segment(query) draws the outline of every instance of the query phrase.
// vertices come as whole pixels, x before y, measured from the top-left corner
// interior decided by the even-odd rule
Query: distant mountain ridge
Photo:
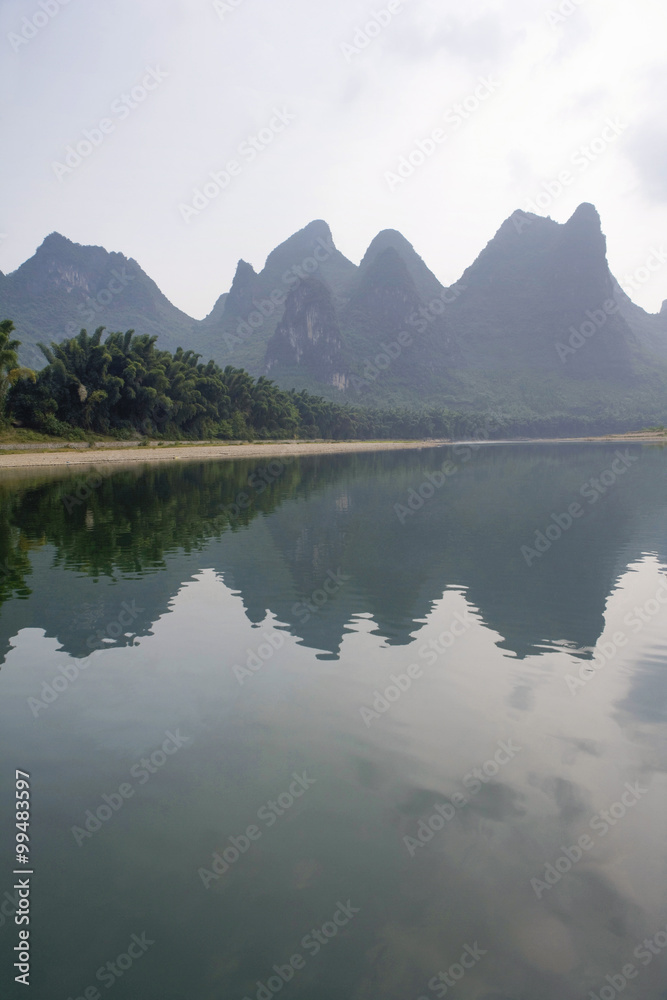
[[[172,305],[136,262],[119,253],[110,253],[103,248],[76,244],[57,233],[50,233],[34,255],[13,273],[0,277],[0,312],[3,318],[13,318],[21,343],[21,362],[32,367],[42,367],[45,362],[36,344],[60,341],[77,334],[83,327],[91,332],[100,325],[112,330],[135,329],[137,333],[157,334],[161,348],[173,350],[181,343],[189,343],[197,322]]]
[[[509,217],[453,287],[444,287],[406,239],[395,230],[383,230],[373,239],[358,267],[341,254],[325,221],[315,220],[272,250],[260,271],[241,259],[229,291],[220,295],[208,317],[198,322],[173,306],[135,261],[99,247],[82,247],[53,232],[17,271],[0,277],[0,318],[13,318],[22,347],[21,362],[36,367],[44,362],[35,344],[73,336],[82,327],[157,334],[159,346],[173,351],[179,345],[256,375],[267,374],[283,387],[301,389],[356,404],[421,406],[425,404],[484,411],[501,408],[521,416],[563,414],[615,415],[634,421],[667,421],[667,302],[659,314],[649,314],[633,303],[610,272],[600,219],[595,207],[584,202],[565,224],[520,210]]]

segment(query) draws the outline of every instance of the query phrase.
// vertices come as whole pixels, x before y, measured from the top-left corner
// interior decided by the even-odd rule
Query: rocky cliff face
[[[283,315],[288,295],[309,277],[325,282],[337,309],[345,300],[345,292],[358,269],[336,249],[328,224],[317,219],[291,236],[270,253],[263,268],[257,272],[243,260],[239,262],[231,289],[223,303],[219,300],[211,314],[201,323],[198,333],[207,356],[211,356],[223,366],[229,364],[246,369],[255,375],[265,373],[275,360],[267,354],[268,346]],[[304,369],[306,378],[313,377]],[[203,350],[199,343],[196,350]]]
[[[287,297],[283,316],[267,348],[266,359],[266,369],[269,374],[274,367],[283,366],[287,368],[300,367],[318,380],[339,387],[345,384],[342,353],[342,342],[331,291],[323,281],[314,277],[304,279]]]

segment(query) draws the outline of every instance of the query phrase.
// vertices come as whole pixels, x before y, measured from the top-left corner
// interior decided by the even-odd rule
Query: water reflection
[[[579,1000],[602,992],[629,962],[638,970],[621,992],[629,1000],[661,1000],[666,982],[664,952],[645,965],[634,951],[666,926],[665,695],[666,616],[658,597],[665,566],[665,461],[662,451],[639,448],[633,468],[529,566],[520,550],[581,495],[581,486],[611,463],[613,448],[543,447],[481,449],[402,525],[394,510],[444,461],[442,451],[331,457],[290,464],[260,492],[247,489],[257,463],[137,469],[108,476],[81,507],[64,507],[78,480],[69,477],[1,484],[0,560],[8,566],[0,624],[5,663],[0,678],[0,751],[40,775],[41,801],[36,837],[45,865],[36,927],[50,943],[42,954],[65,996],[78,996],[133,932],[148,928],[156,949],[114,985],[115,996],[199,1000],[256,996],[273,971],[299,952],[306,963],[283,990],[296,999],[412,1000],[449,994],[467,1000]],[[191,740],[90,839],[77,848],[71,830],[178,726]],[[349,900],[360,912],[313,956],[301,942]],[[261,836],[205,889],[199,875],[255,822]],[[270,824],[258,812],[288,789],[294,772],[310,774],[315,784]],[[34,715],[27,702],[73,663],[81,675]]]
[[[183,583],[202,567],[212,567],[242,598],[249,620],[259,624],[269,610],[309,647],[336,655],[352,614],[369,614],[388,644],[406,644],[446,589],[463,589],[488,626],[498,633],[501,647],[521,658],[559,643],[578,649],[593,648],[603,629],[606,600],[626,566],[648,551],[664,564],[667,536],[661,516],[665,492],[665,463],[660,449],[630,449],[640,457],[628,474],[591,505],[581,494],[582,487],[613,460],[616,448],[564,446],[480,449],[434,496],[401,522],[394,509],[424,482],[424,470],[438,470],[449,450],[333,456],[270,464],[242,462],[150,467],[109,474],[84,502],[67,503],[84,481],[84,475],[17,485],[6,479],[0,487],[0,600],[26,595],[46,568],[63,576],[56,588],[72,606],[81,607],[81,597],[95,593],[94,606],[87,600],[85,622],[52,602],[53,592],[32,595],[37,619],[72,655],[83,656],[90,629],[103,627],[116,610],[114,584],[145,610],[136,631],[149,630]],[[576,500],[585,512],[550,548],[528,565],[522,551]],[[31,573],[31,550],[44,557],[34,579]],[[4,614],[0,648],[6,650],[9,630]],[[322,590],[334,577],[341,583],[332,594]]]

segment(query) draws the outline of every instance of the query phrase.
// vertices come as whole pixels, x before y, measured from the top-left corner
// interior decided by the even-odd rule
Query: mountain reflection
[[[290,987],[295,997],[401,1000],[435,995],[433,976],[454,967],[466,947],[484,951],[456,995],[483,1000],[573,1000],[602,995],[606,977],[633,961],[642,977],[623,996],[656,1000],[664,995],[664,962],[639,963],[637,947],[664,929],[665,605],[665,452],[646,447],[591,505],[581,491],[615,462],[614,446],[496,446],[469,451],[449,448],[257,462],[167,464],[111,470],[90,490],[84,473],[26,474],[0,484],[0,562],[2,566],[0,751],[40,778],[43,871],[38,929],[44,946],[39,975],[63,983],[63,995],[81,996],[91,973],[129,934],[128,913],[155,935],[157,962],[139,967],[124,996],[255,997],[273,964],[296,952],[308,928],[323,926],[340,898],[359,908],[359,920]],[[169,733],[180,732],[189,744],[82,848],[71,832]],[[221,877],[205,888],[199,872],[289,786],[294,774],[308,773],[315,787]],[[84,676],[84,658],[99,647],[108,650]],[[444,460],[456,470],[438,485]],[[581,517],[563,516],[579,502]]]
[[[558,644],[590,651],[603,632],[606,601],[628,565],[649,551],[664,564],[667,546],[664,523],[665,467],[661,449],[633,446],[627,454],[638,459],[592,504],[581,489],[611,465],[618,450],[612,445],[484,446],[471,452],[447,448],[286,459],[159,465],[105,472],[97,488],[84,489],[87,474],[4,478],[0,486],[0,652],[2,660],[19,628],[40,627],[74,657],[90,653],[90,637],[116,618],[123,601],[140,608],[130,634],[105,635],[106,644],[123,645],[148,632],[186,581],[203,568],[211,568],[241,597],[249,620],[260,624],[268,613],[321,657],[337,659],[342,639],[353,617],[368,616],[389,646],[419,642],[419,628],[447,589],[460,590],[507,652],[521,659]],[[575,502],[584,512],[544,553],[527,560],[521,553]],[[446,459],[454,470],[416,511],[406,506]],[[515,694],[517,709],[531,692],[518,688]],[[651,701],[649,681],[642,696]]]

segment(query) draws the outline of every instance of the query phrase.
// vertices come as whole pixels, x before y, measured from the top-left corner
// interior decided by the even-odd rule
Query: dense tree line
[[[191,439],[210,437],[231,438],[293,436],[299,431],[300,414],[291,397],[266,378],[254,379],[245,372],[229,366],[223,370],[213,362],[202,363],[196,353],[179,348],[175,354],[157,348],[155,336],[135,335],[133,331],[111,333],[103,339],[104,329],[99,327],[91,336],[83,329],[78,336],[49,346],[39,345],[47,363],[37,374],[34,383],[18,380],[7,394],[7,407],[20,424],[49,433],[70,436],[73,429],[91,433],[130,435],[142,434]]]
[[[71,438],[100,434],[129,438],[139,434],[168,439],[249,439],[262,438],[389,439],[539,437],[602,433],[642,428],[647,421],[638,413],[635,420],[610,413],[591,416],[557,413],[541,418],[515,414],[460,412],[434,407],[417,412],[408,408],[381,409],[340,404],[303,391],[283,390],[263,375],[256,379],[231,365],[223,369],[214,362],[201,363],[198,353],[180,348],[173,354],[156,346],[156,336],[116,332],[104,336],[103,326],[90,335],[84,329],[76,337],[46,346],[39,344],[47,365],[36,373],[17,365],[18,340],[10,340],[14,327],[10,319],[0,323],[0,425],[12,418],[16,423],[45,433]]]
[[[35,380],[35,374],[31,370],[18,366],[18,350],[21,341],[10,339],[15,326],[11,320],[3,320],[0,324],[0,427],[6,422],[6,414],[8,407],[8,398],[11,388],[22,379]]]
[[[19,424],[47,433],[71,437],[74,432],[131,436],[138,434],[195,440],[215,437],[225,439],[303,437],[339,438],[412,437],[434,437],[471,429],[475,420],[436,410],[418,414],[405,410],[383,411],[341,405],[301,391],[283,390],[263,375],[255,379],[243,370],[228,366],[223,370],[213,360],[203,364],[195,352],[179,348],[174,355],[157,347],[155,336],[115,332],[104,337],[104,327],[90,335],[83,329],[78,336],[49,346],[39,345],[47,364],[36,375],[21,369],[22,378],[15,370],[17,341],[8,341],[14,326],[6,320],[6,369],[13,365],[4,395],[8,412]]]

